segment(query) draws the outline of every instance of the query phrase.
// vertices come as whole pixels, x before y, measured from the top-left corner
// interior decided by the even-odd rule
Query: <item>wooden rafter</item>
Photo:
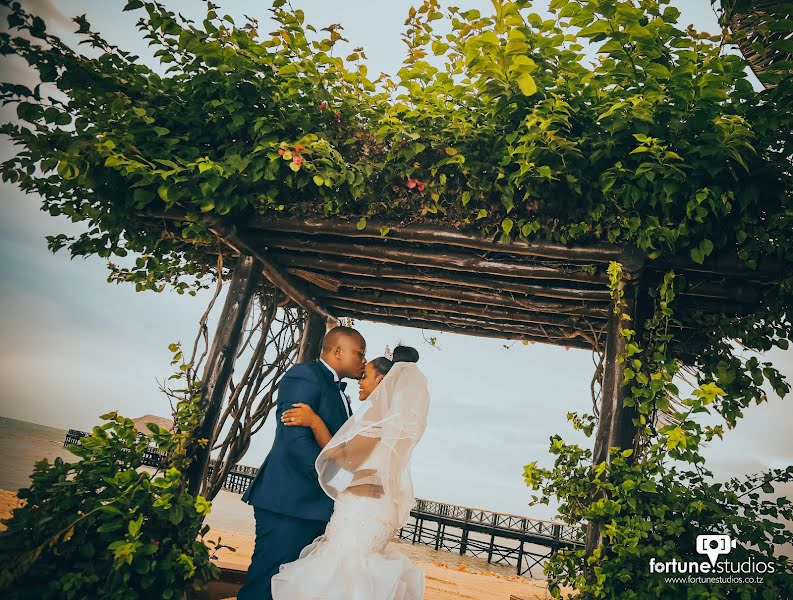
[[[572,317],[555,313],[512,310],[497,307],[449,301],[429,300],[425,298],[386,293],[382,294],[357,293],[348,295],[344,294],[329,294],[322,299],[328,305],[339,306],[343,304],[347,310],[359,306],[362,310],[368,307],[379,307],[387,309],[399,309],[406,313],[412,311],[431,313],[435,312],[482,319],[484,322],[520,325],[529,324],[553,325],[573,330],[581,328],[588,329],[592,328],[599,329],[605,326],[606,319]]]
[[[576,300],[607,303],[610,299],[610,293],[602,285],[569,287],[549,285],[539,285],[503,278],[497,278],[437,268],[419,268],[408,266],[357,261],[352,259],[285,252],[274,252],[273,257],[279,264],[293,268],[298,268],[324,272],[332,275],[336,280],[343,275],[353,275],[390,280],[398,280],[427,284],[445,284],[476,289],[492,290],[497,289],[505,293],[513,293],[566,300]]]
[[[606,266],[612,259],[621,262],[626,283],[644,278],[650,283],[671,267],[685,282],[677,297],[683,312],[682,329],[693,326],[685,316],[689,311],[724,312],[738,316],[747,314],[783,278],[778,266],[767,261],[750,271],[732,256],[711,257],[701,266],[683,258],[645,262],[640,252],[603,244],[570,247],[546,242],[494,242],[447,227],[422,224],[392,224],[385,237],[380,233],[385,224],[370,222],[360,230],[356,223],[339,218],[267,219],[257,216],[233,223],[217,217],[208,222],[203,215],[170,212],[137,216],[149,223],[156,219],[158,228],[186,221],[199,221],[207,225],[223,244],[189,248],[194,252],[252,255],[261,262],[266,279],[282,290],[294,304],[325,318],[334,318],[339,310],[346,316],[404,324],[490,337],[500,325],[508,335],[544,336],[545,343],[568,345],[562,335],[547,335],[549,327],[562,327],[566,334],[577,332],[590,338],[607,320],[610,302]],[[188,247],[175,226],[171,241]],[[538,325],[547,328],[542,332],[524,328]]]
[[[433,253],[419,252],[413,249],[381,246],[375,247],[366,244],[306,239],[298,239],[292,236],[274,235],[268,233],[250,236],[252,244],[258,247],[265,247],[272,252],[282,252],[286,250],[297,252],[309,252],[351,258],[366,259],[376,262],[419,267],[433,267],[470,273],[477,273],[517,279],[566,281],[584,283],[606,283],[605,273],[591,273],[576,264],[553,266],[548,266],[534,262],[507,262],[457,252],[437,250]]]
[[[215,217],[207,219],[206,223],[209,230],[221,241],[227,246],[240,254],[246,254],[254,257],[260,263],[263,275],[274,285],[280,289],[295,302],[306,310],[335,321],[336,317],[314,299],[289,277],[280,271],[264,252],[249,243],[239,235],[235,226],[225,223],[222,219]]]

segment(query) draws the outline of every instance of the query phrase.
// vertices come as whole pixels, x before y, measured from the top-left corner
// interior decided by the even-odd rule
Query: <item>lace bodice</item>
[[[350,494],[344,494],[335,505],[334,511],[325,533],[328,547],[333,547],[335,551],[341,551],[368,554],[382,551],[395,534],[393,509],[389,510],[388,506],[384,500],[358,496]]]

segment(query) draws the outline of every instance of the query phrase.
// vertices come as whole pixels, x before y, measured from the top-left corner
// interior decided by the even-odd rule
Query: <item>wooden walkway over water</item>
[[[534,575],[531,571],[561,548],[583,547],[583,529],[560,523],[448,504],[417,498],[415,507],[411,512],[412,521],[399,530],[398,536],[401,540],[432,546],[437,550],[443,550],[486,559],[488,563],[514,565],[518,575]]]
[[[517,575],[536,576],[532,571],[561,548],[583,547],[584,532],[583,528],[560,523],[448,504],[418,498],[411,514],[411,520],[398,531],[398,539],[412,543],[431,546],[436,549],[486,559],[488,563],[515,566]],[[223,489],[242,494],[256,475],[258,468],[236,464],[224,480]],[[163,467],[166,456],[151,446],[145,451],[143,464],[153,467]],[[70,428],[64,441],[64,447],[71,443],[79,444],[81,438],[91,434]],[[215,462],[210,461],[210,474]]]

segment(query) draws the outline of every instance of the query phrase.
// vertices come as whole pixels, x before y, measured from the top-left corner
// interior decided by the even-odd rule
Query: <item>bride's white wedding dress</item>
[[[424,432],[429,402],[426,380],[414,363],[399,362],[395,364],[363,405],[345,424],[321,452],[316,463],[321,486],[335,501],[334,511],[324,534],[303,550],[298,560],[281,566],[281,571],[272,578],[273,600],[422,600],[425,588],[424,572],[396,549],[388,546],[398,529],[407,522],[414,500],[409,464],[412,451]]]

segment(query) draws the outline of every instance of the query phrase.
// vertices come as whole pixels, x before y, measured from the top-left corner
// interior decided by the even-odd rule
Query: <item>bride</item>
[[[283,565],[272,579],[273,600],[420,600],[425,596],[424,572],[398,551],[387,547],[397,531],[408,521],[414,500],[409,464],[413,449],[425,430],[429,401],[426,378],[415,364],[419,353],[412,348],[399,346],[393,352],[393,362],[380,357],[368,363],[361,385],[361,400],[375,386],[362,405],[332,438],[322,422],[307,405],[297,404],[283,420],[295,418],[290,424],[310,426],[322,450],[315,462],[321,487],[335,502],[334,511],[325,532],[302,551],[298,560]]]

